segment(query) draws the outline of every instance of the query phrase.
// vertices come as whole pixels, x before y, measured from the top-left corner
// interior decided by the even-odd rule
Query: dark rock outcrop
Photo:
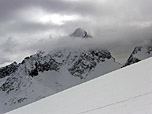
[[[15,62],[7,66],[0,68],[0,79],[5,77],[8,76],[13,73],[18,69],[19,65]]]

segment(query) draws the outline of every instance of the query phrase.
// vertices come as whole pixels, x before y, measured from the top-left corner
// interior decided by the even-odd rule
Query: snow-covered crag
[[[97,48],[89,49],[83,49],[83,47],[79,48],[75,48],[77,49],[70,48],[60,49],[53,50],[55,51],[47,52],[39,51],[39,52],[35,54],[25,58],[20,64],[14,63],[11,65],[4,67],[0,69],[1,73],[0,74],[0,112],[3,113],[27,104],[38,100],[44,97],[48,96],[66,89],[76,85],[87,81],[117,69],[121,67],[122,66],[118,63],[114,61],[116,60],[114,59],[109,51]],[[10,72],[6,72],[8,68]]]
[[[51,94],[53,94],[56,92],[50,89],[52,88],[48,88],[40,84],[35,80],[33,79],[26,73],[25,64],[21,64],[17,67],[19,68],[14,72],[5,77],[0,79],[0,113],[3,113],[19,107],[35,101],[45,97]]]
[[[148,41],[150,40],[147,41],[140,45],[135,47],[129,58],[124,66],[126,66],[130,65],[134,63],[136,63],[147,58],[152,57],[152,41]]]
[[[85,31],[85,30],[81,28],[77,28],[71,36],[74,37],[88,38],[89,38],[93,37],[86,32],[88,31]]]
[[[27,64],[29,68],[27,68],[30,76],[31,76],[42,84],[48,87],[53,87],[54,90],[58,92],[73,86],[89,80],[114,70],[120,68],[120,64],[115,62],[114,59],[108,51],[99,49],[81,50],[83,49],[62,49],[64,50],[59,50],[53,51],[47,54],[45,53],[38,53],[25,61],[25,64]],[[32,62],[31,60],[32,57]]]
[[[15,62],[5,67],[0,68],[0,79],[10,75],[11,74],[15,72],[18,68],[18,64]]]

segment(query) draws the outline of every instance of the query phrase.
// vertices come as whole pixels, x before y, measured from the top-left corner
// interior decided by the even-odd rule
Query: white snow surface
[[[148,59],[124,68],[105,75],[87,82],[64,91],[46,98],[13,111],[6,113],[9,114],[152,114],[152,66],[152,58]]]

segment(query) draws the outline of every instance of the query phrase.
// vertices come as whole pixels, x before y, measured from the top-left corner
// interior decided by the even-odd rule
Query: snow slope
[[[57,94],[41,100],[21,108],[8,113],[6,114],[151,114],[152,112],[152,67],[151,69],[152,63],[152,58],[148,59],[124,68],[105,75],[85,83],[72,88],[66,90]]]

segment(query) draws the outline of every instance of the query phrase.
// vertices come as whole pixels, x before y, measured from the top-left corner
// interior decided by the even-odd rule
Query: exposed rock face
[[[80,77],[81,79],[85,78],[88,74],[90,72],[94,69],[95,69],[95,68],[100,62],[104,62],[106,58],[107,59],[111,59],[112,57],[110,53],[111,52],[109,52],[105,50],[88,50],[90,51],[86,52],[81,53],[81,54],[79,58],[69,70],[69,71],[72,75]]]
[[[15,72],[18,68],[18,64],[15,62],[7,66],[0,68],[0,79],[10,75],[11,74]]]
[[[126,66],[130,65],[134,63],[136,63],[147,58],[152,57],[152,44],[150,41],[150,43],[139,46],[136,46],[131,54],[129,58],[124,66]]]
[[[75,37],[87,38],[91,38],[90,34],[89,36],[88,34],[85,30],[81,28],[77,28],[73,34],[70,36]]]
[[[22,64],[25,64],[25,66],[27,74],[33,77],[33,76],[37,76],[39,72],[50,71],[52,70],[57,71],[59,70],[61,63],[57,62],[53,59],[51,55],[48,55],[50,54],[44,56],[43,53],[45,52],[40,52],[36,54],[26,58],[22,61]]]
[[[66,66],[67,68],[67,69],[71,75],[76,76],[82,79],[86,77],[98,64],[102,62],[103,63],[109,59],[112,59],[114,63],[115,62],[113,57],[112,57],[110,52],[106,50],[102,50],[98,49],[94,50],[93,49],[89,50],[76,50],[66,49],[62,50],[58,50],[47,54],[38,53],[27,58],[22,62],[23,64],[24,62],[27,74],[33,77],[34,76],[36,76],[40,73],[38,72],[53,71],[59,72],[62,67]]]

